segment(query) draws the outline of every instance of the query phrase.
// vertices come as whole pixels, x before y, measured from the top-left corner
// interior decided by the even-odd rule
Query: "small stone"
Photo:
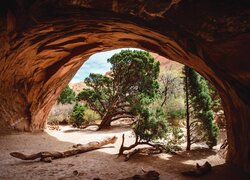
[[[80,173],[76,170],[74,170],[73,173],[74,176],[76,176]]]

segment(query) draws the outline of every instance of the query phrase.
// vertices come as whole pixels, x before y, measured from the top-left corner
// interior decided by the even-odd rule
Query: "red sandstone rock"
[[[49,112],[57,97],[86,59],[94,53],[123,47],[134,47],[152,51],[172,60],[188,65],[194,68],[214,84],[221,96],[227,120],[227,127],[229,148],[227,160],[236,163],[250,173],[250,63],[249,59],[250,39],[250,7],[248,0],[229,1],[224,0],[218,1],[189,1],[179,0],[159,1],[129,0],[125,1],[113,0],[91,0],[87,1],[75,0],[47,1],[13,1],[2,3],[0,10],[0,122],[1,128],[9,128],[24,131],[35,131],[43,129]]]

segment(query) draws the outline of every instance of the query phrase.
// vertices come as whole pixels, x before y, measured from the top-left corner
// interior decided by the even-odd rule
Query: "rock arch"
[[[215,85],[221,96],[226,115],[229,146],[227,160],[235,163],[249,171],[250,167],[250,64],[248,55],[250,35],[249,4],[247,0],[228,3],[224,1],[217,2],[193,1],[161,1],[157,2],[145,1],[121,1],[117,0],[109,1],[94,0],[84,1],[65,0],[59,1],[33,1],[28,2],[14,0],[1,7],[0,38],[0,86],[0,128],[10,128],[25,131],[37,131],[43,129],[50,109],[61,91],[88,57],[94,53],[121,47],[136,47],[154,52],[173,60],[190,66],[198,71]]]

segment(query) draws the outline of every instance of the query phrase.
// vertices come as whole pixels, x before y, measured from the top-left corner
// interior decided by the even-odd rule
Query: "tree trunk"
[[[166,102],[167,98],[167,90],[165,90],[164,93],[164,98],[161,104],[161,107],[163,107]]]
[[[187,138],[187,143],[186,150],[190,150],[191,146],[190,128],[190,119],[189,108],[188,89],[188,78],[187,74],[188,68],[185,68],[185,85],[186,101],[186,122]]]
[[[113,114],[108,111],[108,112],[104,114],[106,115],[104,115],[100,124],[98,130],[106,129],[110,127],[111,125],[112,118],[113,116],[111,115]]]

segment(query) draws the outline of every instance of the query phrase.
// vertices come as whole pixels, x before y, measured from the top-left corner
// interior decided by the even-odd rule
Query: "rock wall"
[[[151,1],[139,0],[135,1],[109,0],[105,1],[99,0],[67,0],[21,1],[11,0],[0,6],[0,102],[0,128],[8,128],[23,131],[38,131],[44,128],[48,114],[57,97],[87,58],[94,53],[124,47],[136,47],[151,51],[194,68],[214,84],[221,96],[226,114],[229,149],[227,160],[242,167],[250,173],[250,63],[249,59],[250,39],[250,4],[248,0],[228,1],[173,0],[163,1],[157,0]]]

